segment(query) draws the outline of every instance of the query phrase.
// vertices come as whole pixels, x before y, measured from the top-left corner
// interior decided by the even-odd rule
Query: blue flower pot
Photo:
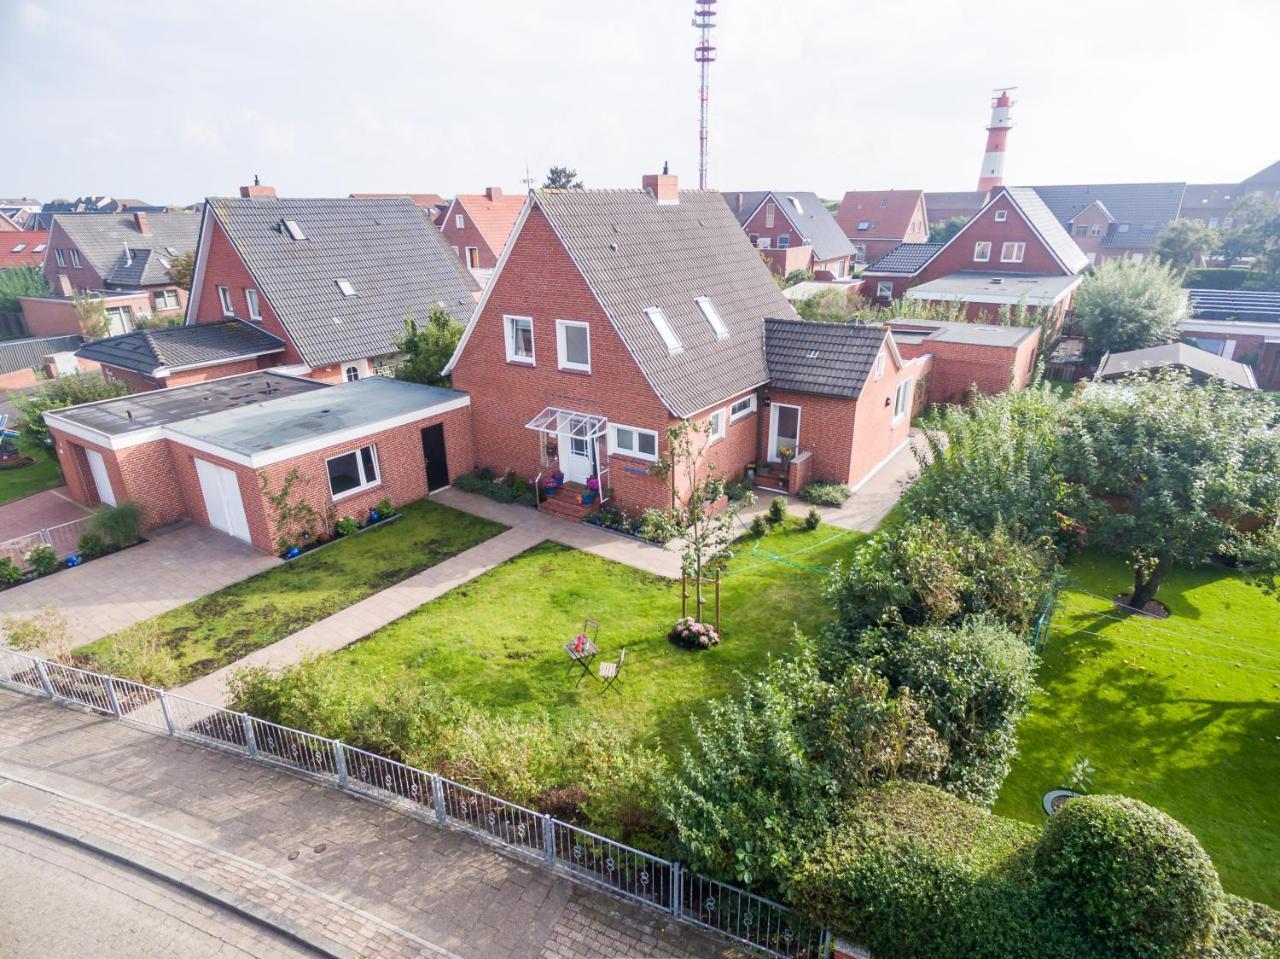
[[[369,523],[375,523],[380,520],[380,516],[378,512],[374,510],[371,510],[369,516]]]
[[[284,557],[288,559],[294,558],[300,555],[301,551],[298,546],[292,546],[285,552]]]
[[[80,565],[83,559],[78,555],[72,555],[67,557],[65,562],[67,567],[70,568]]]

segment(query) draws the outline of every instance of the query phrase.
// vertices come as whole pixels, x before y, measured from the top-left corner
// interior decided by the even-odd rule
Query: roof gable
[[[890,190],[886,191],[850,191],[845,194],[835,218],[845,235],[853,240],[870,239],[889,239],[906,240],[908,228],[925,198],[922,190]]]
[[[880,274],[913,275],[922,269],[948,244],[940,242],[928,242],[926,243],[902,243],[867,266],[863,274]]]
[[[58,214],[53,221],[77,248],[88,263],[106,282],[121,285],[167,284],[169,263],[173,257],[196,249],[201,218],[190,213],[162,213],[145,211],[148,233],[142,233],[133,214]],[[134,267],[141,254],[144,263]]]
[[[1255,185],[1259,186],[1280,183],[1280,161],[1273,163],[1242,181],[1242,185]]]
[[[1032,188],[1059,223],[1065,226],[1081,211],[1095,202],[1101,202],[1114,219],[1103,242],[1104,246],[1152,248],[1161,230],[1178,216],[1183,204],[1185,183],[1172,183],[1089,184],[1038,186]]]
[[[860,394],[887,339],[893,343],[887,328],[854,323],[839,324],[770,318],[764,324],[765,355],[771,387],[783,390],[856,399]]]
[[[770,199],[799,234],[793,245],[812,245],[815,260],[819,261],[837,259],[853,255],[854,249],[844,232],[816,193],[805,191],[727,191],[722,195],[741,226],[745,226],[766,199]]]
[[[447,216],[453,216],[456,205],[462,207],[493,253],[497,255],[503,251],[523,208],[526,197],[522,194],[500,194],[494,197],[483,194],[459,194],[452,203]]]

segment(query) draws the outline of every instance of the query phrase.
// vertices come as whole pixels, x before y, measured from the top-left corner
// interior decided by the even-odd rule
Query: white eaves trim
[[[947,292],[942,291],[920,293],[921,286],[909,289],[903,294],[905,299],[928,301],[992,303],[1015,305],[1021,303],[1032,306],[1041,307],[1051,306],[1059,302],[1079,286],[1084,278],[1084,274],[1076,274],[1074,281],[1052,296],[1046,294],[1024,293],[1019,294],[1015,291],[996,291],[988,292],[985,287],[981,291]]]

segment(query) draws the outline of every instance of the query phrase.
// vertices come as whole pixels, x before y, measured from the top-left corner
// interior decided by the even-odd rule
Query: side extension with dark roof
[[[140,377],[148,389],[176,386],[199,379],[219,377],[252,369],[271,367],[286,347],[281,339],[238,319],[230,319],[214,323],[152,330],[144,329],[88,343],[76,355],[102,364],[108,374],[137,386]]]

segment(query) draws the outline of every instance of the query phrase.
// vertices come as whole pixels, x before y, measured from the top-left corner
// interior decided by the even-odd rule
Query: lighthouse
[[[988,136],[977,189],[980,192],[987,192],[996,187],[1002,185],[1004,164],[1009,130],[1012,125],[1010,110],[1014,102],[1009,95],[1014,86],[998,90],[999,95],[992,101],[992,111],[990,124],[987,128]]]

